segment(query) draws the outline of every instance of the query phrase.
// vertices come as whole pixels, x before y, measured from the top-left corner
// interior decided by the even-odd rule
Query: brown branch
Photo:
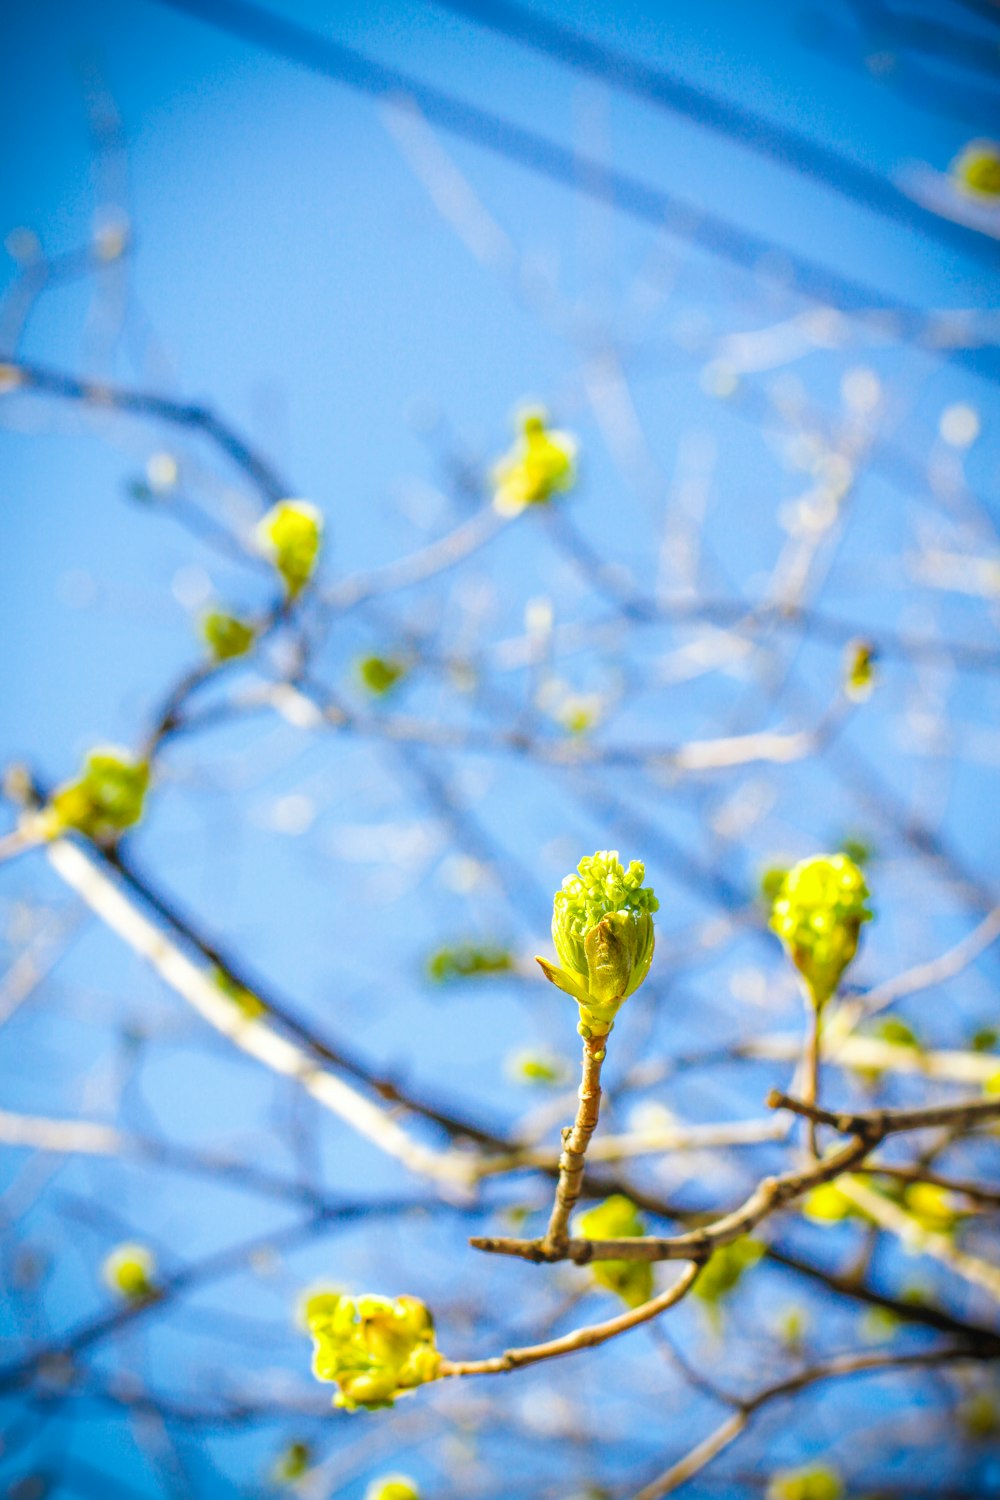
[[[676,1236],[609,1239],[568,1239],[560,1248],[544,1240],[527,1240],[504,1237],[476,1237],[470,1240],[473,1247],[490,1253],[505,1254],[539,1263],[568,1259],[577,1264],[609,1259],[655,1261],[703,1256],[751,1231],[766,1218],[807,1191],[861,1165],[868,1155],[890,1134],[942,1125],[971,1128],[1000,1118],[1000,1100],[968,1101],[952,1105],[912,1110],[878,1111],[860,1114],[835,1114],[773,1090],[766,1100],[771,1108],[785,1108],[851,1136],[851,1140],[802,1170],[763,1179],[740,1207],[696,1230]]]
[[[442,1377],[505,1373],[529,1364],[575,1352],[582,1349],[595,1347],[657,1316],[680,1301],[692,1287],[701,1269],[700,1262],[692,1262],[669,1289],[639,1306],[603,1323],[582,1328],[546,1343],[507,1350],[501,1355],[477,1361],[454,1362],[445,1360],[439,1370]]]
[[[766,1101],[771,1109],[786,1109],[814,1122],[827,1125],[841,1133],[855,1135],[879,1141],[891,1134],[944,1126],[968,1130],[1000,1119],[1000,1099],[968,1100],[954,1104],[911,1109],[877,1110],[857,1113],[828,1111],[772,1089]]]
[[[601,1097],[601,1069],[606,1053],[607,1037],[591,1038],[584,1039],[582,1059],[582,1075],[578,1093],[578,1106],[574,1124],[563,1131],[563,1144],[559,1162],[559,1174],[552,1211],[543,1244],[548,1253],[561,1251],[566,1244],[569,1218],[581,1192],[587,1147],[598,1122]]]
[[[920,1164],[892,1164],[880,1162],[871,1162],[856,1170],[859,1174],[881,1176],[905,1183],[924,1183],[939,1187],[949,1192],[963,1196],[986,1208],[1000,1208],[1000,1186],[981,1184],[965,1179],[956,1179]]]
[[[812,1385],[830,1379],[910,1368],[932,1368],[945,1364],[982,1357],[965,1345],[952,1345],[944,1348],[908,1354],[857,1353],[839,1356],[765,1388],[746,1400],[709,1435],[694,1447],[681,1459],[635,1493],[630,1500],[661,1500],[703,1469],[744,1431],[755,1414],[767,1404],[791,1396]]]
[[[543,1240],[474,1237],[469,1241],[473,1247],[487,1252],[511,1255],[537,1263],[568,1259],[579,1265],[598,1260],[618,1259],[656,1262],[705,1256],[748,1233],[772,1213],[811,1188],[834,1178],[856,1166],[873,1147],[865,1138],[858,1137],[802,1170],[764,1179],[740,1207],[701,1228],[673,1237],[645,1237],[610,1239],[568,1239],[561,1249],[547,1248]]]

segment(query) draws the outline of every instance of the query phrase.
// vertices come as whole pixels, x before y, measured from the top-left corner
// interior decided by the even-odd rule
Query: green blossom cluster
[[[635,860],[624,870],[616,851],[600,851],[580,861],[577,874],[567,876],[554,899],[552,935],[561,968],[539,957],[537,961],[548,979],[577,1000],[580,1008],[580,1034],[587,1038],[608,1035],[621,1003],[637,989],[649,972],[654,948],[653,914],[659,907],[653,891],[643,885],[645,870],[643,864]]]
[[[575,1224],[575,1233],[584,1238],[601,1239],[642,1237],[646,1231],[645,1222],[633,1202],[625,1195],[615,1194],[600,1204],[579,1215]],[[635,1308],[651,1299],[654,1285],[653,1268],[650,1262],[618,1260],[592,1261],[589,1267],[595,1282],[620,1296],[629,1307]]]
[[[201,634],[213,660],[221,662],[237,658],[247,653],[253,647],[257,633],[252,625],[231,614],[221,610],[210,610],[201,619]]]
[[[569,433],[548,428],[545,410],[529,409],[521,416],[519,438],[512,449],[496,466],[494,472],[494,507],[500,514],[514,516],[529,506],[548,502],[554,494],[569,490],[575,482],[577,442]]]
[[[308,1327],[314,1341],[313,1373],[319,1380],[337,1383],[339,1390],[334,1403],[349,1410],[392,1406],[397,1396],[437,1377],[441,1358],[435,1346],[433,1320],[427,1307],[415,1297],[403,1296],[393,1299],[375,1295],[365,1295],[355,1298],[343,1296],[327,1299],[307,1310]]]
[[[317,507],[304,500],[282,500],[272,507],[258,525],[257,535],[261,548],[270,559],[283,580],[288,598],[294,600],[312,578],[318,560],[323,534],[323,517]]]
[[[787,872],[773,901],[770,925],[783,942],[792,962],[803,977],[815,1004],[820,1007],[833,995],[847,966],[855,956],[862,924],[873,916],[866,903],[870,896],[862,872],[854,862],[843,854],[806,859]]]
[[[102,1269],[105,1282],[116,1295],[127,1301],[138,1301],[151,1297],[155,1292],[155,1260],[151,1251],[143,1245],[136,1243],[124,1243],[111,1252],[105,1260]]]
[[[67,829],[73,829],[101,843],[113,842],[124,830],[138,823],[141,817],[150,775],[148,764],[131,756],[128,751],[115,747],[97,747],[87,754],[80,774],[76,779],[57,788],[43,814],[43,825],[46,836],[55,837]]]

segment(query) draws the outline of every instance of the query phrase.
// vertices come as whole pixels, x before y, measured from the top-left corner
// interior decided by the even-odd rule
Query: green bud
[[[102,1271],[105,1282],[114,1293],[126,1301],[140,1301],[155,1295],[155,1260],[151,1251],[143,1245],[136,1243],[124,1243],[111,1252],[104,1261]]]
[[[630,1198],[617,1194],[578,1216],[574,1225],[574,1232],[577,1236],[590,1239],[604,1239],[642,1237],[646,1232],[645,1222]],[[617,1260],[589,1261],[588,1266],[595,1283],[615,1293],[630,1307],[635,1308],[651,1299],[654,1288],[653,1266],[650,1262]]]
[[[730,1295],[740,1283],[745,1272],[755,1266],[764,1253],[766,1246],[759,1241],[746,1236],[719,1247],[713,1252],[691,1290],[707,1305],[714,1306]]]
[[[218,989],[229,999],[247,1020],[254,1021],[267,1013],[267,1006],[255,993],[231,979],[225,971],[218,967],[213,967],[212,976]]]
[[[427,1307],[417,1299],[405,1296],[394,1299],[368,1295],[355,1298],[341,1296],[332,1301],[309,1309],[308,1326],[314,1341],[313,1372],[317,1379],[337,1383],[339,1390],[334,1403],[349,1410],[392,1406],[397,1396],[437,1378],[441,1358],[435,1346],[433,1321]]]
[[[221,662],[237,658],[247,653],[252,647],[257,636],[253,626],[233,615],[220,610],[213,610],[206,613],[201,620],[201,632],[210,654],[215,661]]]
[[[520,1083],[554,1086],[566,1083],[571,1075],[566,1059],[546,1053],[521,1051],[508,1058],[506,1068],[509,1077]]]
[[[304,500],[282,500],[272,507],[257,526],[257,537],[261,550],[270,558],[284,582],[288,599],[295,599],[312,578],[318,560],[323,534],[323,517],[317,507]]]
[[[997,1437],[1000,1433],[1000,1391],[988,1389],[981,1389],[970,1396],[962,1405],[959,1412],[961,1425],[970,1438],[980,1441]]]
[[[978,196],[993,199],[1000,198],[1000,147],[990,140],[976,140],[966,146],[952,164],[951,170],[954,177],[963,188]]]
[[[844,1493],[843,1484],[837,1471],[826,1465],[781,1472],[771,1480],[766,1492],[766,1500],[840,1500]]]
[[[56,837],[67,829],[73,829],[101,843],[113,842],[124,830],[138,823],[141,817],[150,774],[148,764],[132,757],[128,751],[114,747],[98,747],[88,753],[79,778],[56,789],[42,815],[42,823],[47,837]]]
[[[427,961],[428,976],[437,983],[509,972],[514,966],[513,959],[509,951],[499,947],[461,944],[453,947],[443,947],[432,954]]]
[[[907,1186],[903,1194],[903,1206],[922,1228],[929,1232],[952,1236],[964,1216],[957,1206],[954,1195],[937,1184],[918,1182]]]
[[[652,915],[659,907],[652,890],[643,886],[645,868],[635,860],[624,870],[615,851],[600,851],[579,861],[578,874],[567,876],[554,899],[552,935],[561,968],[540,957],[536,958],[548,980],[577,1000],[580,1010],[580,1034],[588,1038],[608,1035],[622,1002],[634,992],[647,976],[652,960],[655,938]]]
[[[399,1474],[390,1474],[373,1480],[366,1490],[365,1500],[421,1500],[414,1481],[407,1476]]]
[[[817,1185],[802,1198],[801,1211],[804,1217],[814,1223],[821,1224],[841,1222],[848,1218],[862,1216],[852,1200],[833,1181]]]
[[[896,1336],[901,1326],[901,1319],[888,1308],[870,1307],[859,1320],[859,1331],[865,1342],[871,1344],[886,1343]]]
[[[760,878],[760,893],[769,909],[780,891],[788,872],[786,868],[777,866],[765,869]]]
[[[852,702],[863,702],[870,697],[876,684],[876,664],[877,652],[871,641],[857,640],[849,643],[846,651],[844,665],[844,692]]]
[[[295,1306],[295,1324],[304,1331],[309,1333],[314,1320],[319,1320],[332,1315],[344,1294],[343,1290],[326,1281],[317,1281],[304,1288],[297,1298]]]
[[[294,1485],[308,1473],[313,1464],[313,1451],[308,1443],[301,1441],[292,1441],[283,1451],[275,1462],[272,1471],[272,1482],[277,1485]]]
[[[494,507],[502,515],[515,516],[528,506],[547,503],[555,493],[571,490],[576,478],[577,440],[568,433],[551,429],[547,425],[547,414],[541,409],[528,409],[520,419],[520,437],[511,450],[496,466],[494,472]]]
[[[862,923],[872,918],[865,904],[870,896],[861,870],[846,855],[838,854],[804,860],[788,871],[773,903],[770,926],[781,939],[794,966],[800,971],[815,1006],[820,1007],[834,994],[845,970],[856,954]]]
[[[375,655],[359,658],[357,665],[357,672],[360,681],[365,690],[374,696],[384,696],[394,688],[407,674],[407,665],[397,658],[385,658]]]

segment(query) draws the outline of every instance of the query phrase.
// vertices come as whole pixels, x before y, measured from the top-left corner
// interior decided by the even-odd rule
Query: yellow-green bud
[[[375,655],[359,658],[357,665],[357,672],[360,681],[365,690],[374,696],[383,696],[390,692],[407,673],[407,665],[397,658],[385,658]]]
[[[951,170],[954,177],[962,187],[978,196],[994,199],[1000,197],[1000,146],[990,140],[976,140],[966,146],[952,164]]]
[[[254,644],[256,633],[253,626],[233,615],[221,610],[213,610],[206,613],[201,620],[201,633],[212,658],[219,662],[235,659],[247,653]]]
[[[580,1033],[587,1038],[608,1035],[621,1004],[636,990],[650,971],[655,939],[652,916],[659,906],[652,889],[644,887],[645,866],[633,860],[625,871],[616,851],[600,851],[579,861],[578,874],[567,876],[554,899],[552,935],[561,968],[540,957],[536,958],[548,980],[577,1000],[580,1008]]]
[[[841,1222],[847,1218],[860,1216],[854,1202],[832,1181],[815,1186],[802,1199],[801,1211],[804,1217],[814,1223],[825,1224]]]
[[[311,579],[317,563],[323,534],[323,517],[317,507],[304,500],[282,500],[272,507],[259,523],[257,530],[258,543],[265,555],[269,557],[284,582],[288,598],[295,599]]]
[[[836,1470],[824,1465],[792,1471],[785,1471],[773,1477],[766,1491],[766,1500],[839,1500],[844,1492],[842,1481]]]
[[[875,686],[877,677],[876,668],[877,650],[871,642],[863,640],[857,640],[850,642],[845,653],[844,670],[844,693],[852,702],[864,702],[870,697]]]
[[[223,970],[217,966],[212,968],[212,976],[217,987],[234,1005],[248,1021],[255,1021],[267,1013],[267,1006],[255,993],[235,981]]]
[[[514,516],[528,506],[548,502],[555,493],[568,491],[575,484],[577,441],[568,433],[547,427],[547,414],[541,409],[529,409],[520,418],[520,436],[512,449],[496,466],[494,472],[494,507],[501,515]]]
[[[959,1409],[959,1416],[962,1427],[967,1435],[975,1440],[995,1439],[1000,1433],[1000,1392],[984,1388],[971,1394]]]
[[[578,1216],[573,1231],[580,1237],[591,1239],[631,1238],[644,1236],[646,1229],[645,1222],[630,1199],[623,1194],[616,1194]],[[630,1308],[638,1307],[652,1297],[654,1284],[652,1263],[639,1261],[608,1260],[588,1262],[595,1282],[620,1296]]]
[[[520,1083],[555,1086],[565,1084],[570,1076],[570,1069],[566,1059],[546,1052],[522,1050],[509,1056],[506,1061],[506,1073],[514,1081]]]
[[[126,1243],[119,1246],[106,1257],[102,1269],[105,1282],[112,1291],[124,1300],[137,1301],[145,1299],[155,1294],[155,1260],[151,1251],[139,1243]]]
[[[344,1295],[343,1290],[326,1281],[317,1281],[304,1288],[297,1298],[295,1306],[295,1324],[305,1332],[310,1332],[313,1321],[332,1314]]]
[[[414,1481],[407,1476],[400,1474],[389,1474],[373,1480],[366,1490],[365,1500],[420,1500],[419,1493]]]
[[[133,758],[128,751],[115,747],[97,747],[86,755],[83,768],[78,778],[57,788],[41,816],[46,836],[56,837],[67,829],[73,829],[99,842],[112,842],[126,829],[138,823],[141,817],[150,775],[148,763]]]
[[[921,1227],[929,1232],[947,1235],[953,1234],[963,1217],[953,1194],[935,1183],[917,1182],[906,1187],[903,1194],[903,1203],[905,1208]]]
[[[272,1482],[277,1485],[293,1485],[306,1476],[313,1464],[313,1451],[308,1443],[301,1441],[292,1441],[283,1451],[275,1462],[272,1471]]]
[[[856,954],[862,924],[873,916],[865,904],[870,896],[862,872],[845,854],[803,860],[787,872],[773,903],[770,925],[782,941],[794,966],[800,971],[814,1003],[820,1007],[835,993],[843,973]]]
[[[310,1310],[308,1326],[314,1341],[313,1371],[317,1379],[336,1383],[340,1389],[334,1403],[351,1411],[361,1406],[371,1409],[393,1405],[396,1396],[437,1378],[441,1358],[435,1346],[433,1321],[428,1309],[419,1299],[403,1296],[395,1299],[368,1295],[355,1298],[343,1296]]]
[[[694,1294],[711,1307],[715,1306],[732,1292],[739,1284],[745,1272],[758,1263],[766,1248],[763,1243],[748,1236],[743,1237],[721,1246],[713,1252],[692,1289]]]

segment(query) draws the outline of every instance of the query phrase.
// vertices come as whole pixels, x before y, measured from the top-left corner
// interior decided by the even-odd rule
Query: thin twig
[[[444,1361],[440,1369],[441,1377],[505,1373],[526,1365],[597,1346],[657,1316],[680,1301],[692,1287],[701,1269],[701,1264],[696,1261],[686,1267],[675,1283],[666,1291],[635,1308],[603,1323],[589,1326],[542,1344],[507,1350],[501,1355],[481,1360],[460,1362]]]
[[[702,1470],[743,1432],[756,1412],[769,1403],[796,1394],[807,1387],[825,1380],[853,1375],[870,1374],[910,1367],[932,1368],[939,1365],[977,1358],[975,1352],[965,1345],[954,1345],[946,1348],[907,1354],[861,1353],[842,1355],[765,1388],[743,1403],[739,1411],[726,1418],[718,1427],[677,1462],[635,1493],[630,1500],[661,1500]]]
[[[543,1243],[548,1252],[558,1251],[565,1245],[570,1215],[579,1198],[583,1179],[586,1150],[598,1122],[601,1096],[601,1069],[606,1053],[607,1037],[591,1038],[584,1039],[582,1055],[582,1074],[578,1094],[578,1107],[574,1124],[563,1132],[563,1145],[559,1163],[559,1174],[552,1211]]]

